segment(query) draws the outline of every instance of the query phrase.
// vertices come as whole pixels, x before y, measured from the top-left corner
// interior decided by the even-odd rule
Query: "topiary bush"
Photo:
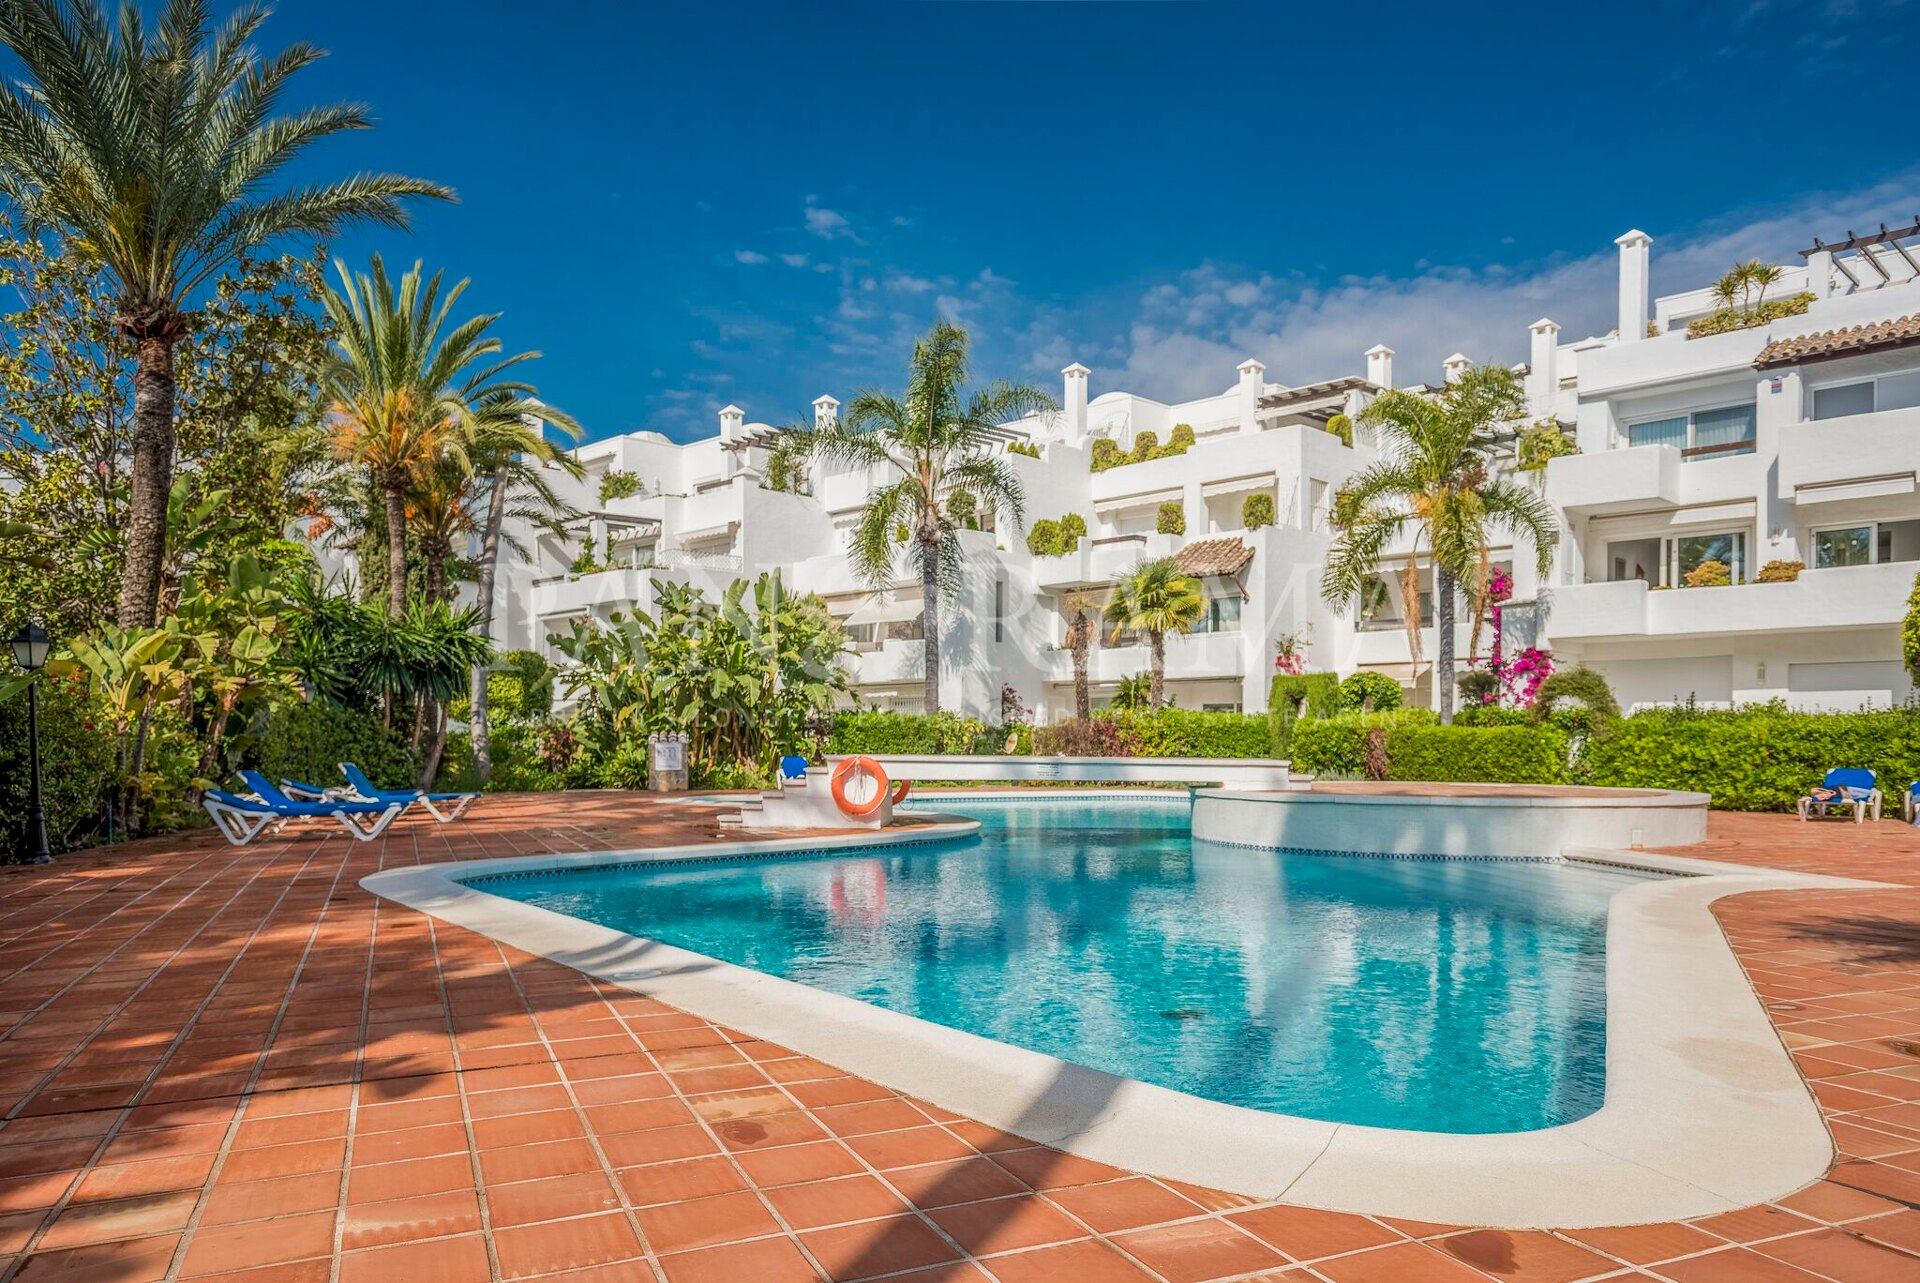
[[[1600,731],[1618,722],[1621,709],[1603,674],[1584,666],[1554,672],[1540,684],[1529,712],[1534,722],[1552,721],[1566,709],[1567,702],[1572,701],[1582,707],[1588,729]]]
[[[98,714],[84,684],[58,680],[43,671],[38,691],[43,804],[50,847],[56,854],[103,838],[106,808],[116,782],[116,750],[112,737],[112,723]],[[29,784],[29,744],[27,732],[27,696],[24,689],[0,704],[0,859],[14,863],[30,856],[27,811]],[[4,675],[17,673],[9,666]]]
[[[1195,444],[1195,432],[1191,425],[1185,423],[1175,424],[1171,431],[1168,444],[1168,454],[1183,454],[1187,449]]]
[[[1276,510],[1274,498],[1270,493],[1256,492],[1246,496],[1242,504],[1242,514],[1243,527],[1249,531],[1274,525],[1276,518]]]
[[[1284,759],[1291,752],[1294,726],[1301,717],[1329,717],[1340,710],[1340,678],[1331,673],[1288,674],[1278,673],[1271,679],[1268,707],[1269,728],[1273,755]]]
[[[1755,582],[1766,583],[1795,582],[1805,567],[1805,563],[1797,560],[1771,560],[1764,565],[1756,576]]]
[[[1159,456],[1159,441],[1156,433],[1150,430],[1141,430],[1135,434],[1133,446],[1129,461],[1134,462],[1149,461]]]
[[[1399,708],[1403,702],[1403,689],[1398,681],[1379,672],[1361,671],[1346,678],[1340,685],[1341,707],[1343,711],[1388,711]]]
[[[1589,777],[1594,784],[1624,787],[1657,787],[1710,793],[1716,809],[1751,811],[1786,811],[1830,769],[1843,766],[1875,769],[1882,789],[1893,798],[1920,774],[1920,712],[1910,709],[1848,713],[1794,712],[1781,702],[1730,709],[1705,709],[1687,705],[1643,710],[1619,722],[1606,737],[1595,737],[1587,752]]]
[[[1184,505],[1178,501],[1167,501],[1159,505],[1156,518],[1156,529],[1158,533],[1173,535],[1185,535],[1186,525]]]
[[[1038,444],[1015,441],[1009,443],[1007,447],[1007,453],[1038,459],[1042,457],[1042,451]]]
[[[1061,527],[1055,519],[1041,518],[1032,524],[1026,537],[1026,546],[1031,555],[1041,557],[1061,555]]]
[[[1117,442],[1110,438],[1101,437],[1094,440],[1091,447],[1089,466],[1091,471],[1098,472],[1113,468],[1127,461]]]
[[[1353,446],[1353,422],[1350,416],[1343,414],[1335,414],[1328,419],[1326,426],[1326,431],[1341,441],[1343,445],[1349,447]]]

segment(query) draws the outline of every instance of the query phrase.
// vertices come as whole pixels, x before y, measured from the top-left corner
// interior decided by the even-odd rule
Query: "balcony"
[[[857,686],[907,682],[917,683],[924,680],[924,642],[919,639],[889,639],[872,649],[864,649],[847,658],[844,665]]]
[[[1243,633],[1233,633],[1175,635],[1166,639],[1165,674],[1166,680],[1241,678],[1245,672]],[[1088,657],[1089,680],[1096,683],[1112,683],[1150,670],[1149,648],[1143,643],[1136,645],[1092,648]],[[1074,675],[1071,652],[1064,649],[1048,652],[1047,681],[1071,683]]]
[[[1155,533],[1081,539],[1074,551],[1063,556],[1036,558],[1033,564],[1036,583],[1042,590],[1058,592],[1105,585],[1139,561],[1172,555],[1178,537]]]
[[[534,582],[532,597],[532,613],[538,618],[589,613],[605,614],[611,611],[650,607],[653,600],[650,571],[623,567],[575,576],[570,575]]]
[[[1920,407],[1907,407],[1839,418],[1797,423],[1781,430],[1778,477],[1778,497],[1802,505],[1910,493],[1915,490],[1915,459],[1920,456]]]
[[[1895,625],[1903,618],[1918,562],[1890,562],[1881,564],[1805,571],[1792,583],[1655,590],[1640,580],[1556,587],[1545,629],[1552,642],[1637,636],[1704,636]]]
[[[1680,501],[1681,451],[1673,446],[1646,446],[1559,457],[1549,461],[1547,472],[1547,497],[1552,503],[1571,514],[1600,514],[1657,506],[1677,506]]]

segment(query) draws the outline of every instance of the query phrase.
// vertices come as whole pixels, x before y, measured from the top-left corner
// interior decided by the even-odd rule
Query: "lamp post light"
[[[28,818],[32,848],[30,863],[49,864],[52,859],[48,838],[42,791],[37,719],[37,680],[28,683],[29,791]],[[36,673],[45,665],[51,650],[51,638],[39,625],[30,621],[10,642],[15,662],[30,675]]]

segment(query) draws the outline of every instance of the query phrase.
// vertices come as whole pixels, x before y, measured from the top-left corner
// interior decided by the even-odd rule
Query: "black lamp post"
[[[29,786],[28,819],[33,846],[30,863],[45,864],[53,860],[48,839],[42,791],[37,719],[37,680],[28,684]],[[15,662],[29,674],[37,673],[45,664],[51,651],[51,637],[37,624],[29,621],[17,636],[10,639]]]

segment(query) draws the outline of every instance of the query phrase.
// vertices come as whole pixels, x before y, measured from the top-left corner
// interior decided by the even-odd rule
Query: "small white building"
[[[1913,229],[1816,247],[1767,292],[1775,300],[1812,293],[1804,312],[1725,333],[1690,338],[1686,325],[1716,308],[1709,289],[1649,299],[1650,238],[1636,231],[1620,237],[1620,324],[1614,332],[1565,344],[1550,318],[1530,326],[1526,423],[1557,420],[1574,433],[1580,451],[1520,477],[1543,490],[1563,521],[1561,548],[1543,581],[1525,543],[1490,550],[1516,577],[1508,643],[1551,646],[1559,666],[1582,661],[1605,672],[1627,706],[1690,699],[1715,704],[1781,697],[1804,707],[1884,706],[1908,696],[1897,632],[1920,553],[1920,289]],[[1302,383],[1270,382],[1260,361],[1244,361],[1218,395],[1171,405],[1117,390],[1092,396],[1085,366],[1064,369],[1059,412],[1003,425],[1007,459],[1025,485],[1028,523],[1078,514],[1087,532],[1067,554],[1035,557],[1004,514],[986,514],[981,531],[964,533],[965,589],[942,604],[942,697],[948,709],[995,722],[1006,685],[1044,721],[1072,715],[1073,667],[1063,641],[1072,612],[1140,558],[1173,556],[1205,583],[1210,608],[1200,630],[1167,641],[1167,687],[1183,708],[1264,710],[1279,638],[1305,636],[1310,669],[1383,672],[1432,699],[1432,604],[1417,661],[1404,628],[1400,585],[1409,547],[1392,548],[1364,605],[1336,617],[1319,596],[1334,492],[1378,453],[1363,430],[1350,447],[1325,429],[1334,414],[1356,414],[1394,381],[1393,351],[1379,344],[1355,359],[1364,372],[1300,371]],[[536,561],[502,565],[494,619],[501,645],[554,652],[545,639],[582,616],[651,608],[657,581],[695,582],[715,597],[728,581],[780,567],[792,589],[822,594],[855,639],[851,671],[862,706],[919,711],[923,690],[919,581],[908,575],[878,595],[852,575],[843,551],[876,476],[816,468],[799,494],[767,487],[766,452],[777,430],[724,407],[714,436],[683,444],[643,431],[579,447],[583,483],[554,472],[560,490],[587,515],[563,538],[527,532]],[[1096,707],[1148,663],[1141,640],[1101,635],[1088,661]],[[1183,424],[1194,438],[1184,453],[1094,470],[1095,450],[1131,453],[1143,432],[1165,446]],[[1710,559],[1729,566],[1728,587],[1686,587],[1686,576]],[[1247,498],[1271,500],[1273,524],[1247,530]],[[636,493],[601,499],[607,473],[631,474]],[[1760,582],[1771,562],[1806,565],[1792,582]],[[1182,534],[1160,533],[1166,507],[1178,508]],[[1462,605],[1457,646],[1465,659],[1472,623]],[[813,409],[826,422],[839,404],[823,395]],[[1449,377],[1469,362],[1457,353],[1436,376]],[[1431,599],[1431,571],[1420,566],[1422,599]]]

